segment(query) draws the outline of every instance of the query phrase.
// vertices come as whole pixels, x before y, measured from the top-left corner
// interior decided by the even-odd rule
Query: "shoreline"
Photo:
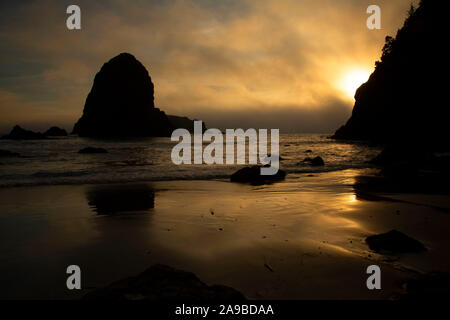
[[[167,178],[169,179],[159,179],[153,180],[145,178],[141,179],[118,180],[116,181],[104,181],[80,182],[76,181],[56,183],[55,182],[47,183],[34,183],[24,184],[24,183],[9,185],[0,185],[0,189],[18,188],[58,186],[79,186],[102,185],[125,185],[139,183],[157,183],[172,182],[195,181],[212,181],[236,183],[249,184],[244,182],[230,182],[230,176],[238,170],[249,166],[244,164],[242,165],[236,166],[235,170],[220,176],[216,176],[209,178],[200,177],[192,178],[185,178],[179,177],[175,179]],[[295,180],[304,177],[311,177],[323,174],[331,174],[335,173],[338,175],[347,171],[371,172],[371,174],[380,169],[373,166],[368,166],[366,167],[352,167],[336,169],[326,169],[318,167],[314,168],[314,170],[309,169],[294,171],[287,171],[285,179],[277,182],[283,182]],[[284,168],[280,168],[280,170],[284,170]]]

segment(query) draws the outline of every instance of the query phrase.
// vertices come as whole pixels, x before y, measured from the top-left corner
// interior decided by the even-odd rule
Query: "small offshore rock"
[[[66,130],[55,126],[54,126],[45,131],[44,134],[46,136],[53,137],[62,136],[66,136],[68,135]]]
[[[319,156],[318,156],[314,158],[307,157],[302,161],[303,163],[307,162],[310,163],[311,166],[324,166],[325,164],[323,159]]]

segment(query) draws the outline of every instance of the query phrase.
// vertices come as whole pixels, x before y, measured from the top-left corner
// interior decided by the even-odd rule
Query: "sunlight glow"
[[[353,98],[357,89],[364,83],[369,79],[370,73],[364,70],[358,69],[360,70],[354,70],[346,74],[343,78],[341,84],[341,89],[349,96],[347,97]]]

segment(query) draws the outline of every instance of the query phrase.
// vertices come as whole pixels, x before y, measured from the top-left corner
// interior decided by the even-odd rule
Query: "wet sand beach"
[[[103,287],[114,281],[137,274],[154,264],[159,263],[195,273],[204,283],[225,285],[235,288],[251,299],[387,299],[400,292],[402,281],[422,273],[450,270],[450,261],[448,257],[450,234],[449,196],[439,195],[378,194],[374,197],[361,196],[354,187],[355,180],[365,170],[345,170],[326,173],[290,175],[286,181],[261,186],[233,183],[223,180],[176,181],[98,185],[73,185],[0,188],[0,219],[1,249],[0,278],[2,299],[28,298],[35,299],[77,299],[96,288]],[[418,254],[380,255],[370,251],[364,240],[367,236],[392,230],[396,229],[422,242],[429,250]],[[82,272],[82,290],[66,290],[66,267],[73,264],[79,265]],[[382,274],[382,290],[368,290],[366,286],[366,268],[373,264],[380,265]]]

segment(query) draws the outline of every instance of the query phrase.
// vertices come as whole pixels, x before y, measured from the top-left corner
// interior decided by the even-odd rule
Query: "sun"
[[[361,85],[367,81],[370,75],[370,73],[364,70],[352,70],[352,71],[346,74],[341,81],[341,82],[340,86],[343,92],[347,94],[348,97],[353,99],[356,91]]]

